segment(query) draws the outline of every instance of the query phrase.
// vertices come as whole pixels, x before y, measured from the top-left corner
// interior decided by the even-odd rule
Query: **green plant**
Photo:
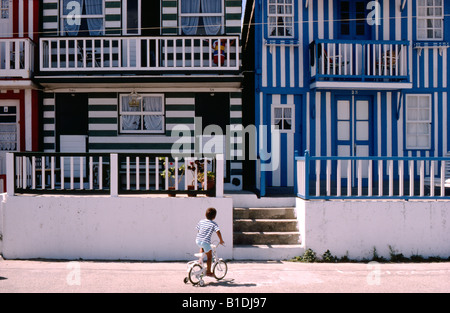
[[[211,171],[207,171],[207,181],[214,181],[215,179],[215,174]],[[204,173],[202,172],[203,173],[198,173],[197,178],[198,182],[203,182],[204,180]]]
[[[322,256],[322,261],[328,263],[333,263],[337,262],[337,257],[332,255],[330,251],[328,249]]]
[[[173,186],[175,178],[176,178],[176,173],[175,162],[169,161],[168,164],[167,173],[169,180],[169,185]],[[180,183],[185,173],[185,166],[184,164],[178,167],[178,183]],[[159,158],[160,161],[164,161],[163,164],[164,169],[161,174],[160,174],[162,178],[166,179],[166,158],[160,157],[162,158]]]
[[[385,262],[386,260],[385,258],[381,257],[378,255],[376,247],[373,248],[373,253],[371,261],[381,262]]]
[[[306,250],[302,257],[301,262],[312,263],[316,261],[317,261],[316,253],[311,249],[310,248]]]
[[[393,262],[405,262],[409,260],[401,253],[398,253],[394,250],[392,246],[389,245],[390,255],[390,261]]]
[[[192,182],[192,186],[195,182],[196,181],[201,183],[204,181],[205,165],[205,161],[206,160],[202,159],[200,160],[196,160],[192,162],[190,162],[187,168],[187,169],[191,171],[194,178]],[[215,180],[215,174],[211,171],[207,171],[207,181],[211,181]],[[211,161],[207,159],[207,164],[211,163]]]

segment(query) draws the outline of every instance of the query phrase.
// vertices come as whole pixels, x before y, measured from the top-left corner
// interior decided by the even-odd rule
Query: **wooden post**
[[[118,195],[119,174],[118,171],[118,154],[111,154],[110,157],[110,174],[111,172],[110,179],[110,193],[111,197],[117,197]]]

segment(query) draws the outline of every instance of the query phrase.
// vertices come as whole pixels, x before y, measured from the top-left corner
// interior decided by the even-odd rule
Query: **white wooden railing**
[[[240,66],[240,45],[238,36],[194,37],[165,36],[165,37],[50,37],[40,38],[40,70],[46,72],[101,71],[185,71],[238,70]],[[215,45],[218,41],[222,43],[222,60],[215,58]]]
[[[363,198],[386,199],[450,199],[450,193],[450,157],[328,157],[314,157],[306,153],[301,157],[296,157],[296,191],[298,196],[305,199],[359,199]]]
[[[0,77],[7,78],[29,78],[32,76],[34,68],[34,44],[29,38],[0,38]]]
[[[311,63],[311,77],[316,80],[337,78],[341,79],[367,81],[373,81],[377,79],[390,79],[396,81],[409,81],[409,41],[362,41],[340,40],[327,40],[321,39],[314,41],[311,45],[311,49],[313,61]]]
[[[218,197],[223,197],[224,164],[223,155],[218,154],[214,157],[197,159],[192,157],[179,158],[161,154],[121,154],[77,153],[46,153],[29,152],[25,153],[7,153],[7,191],[10,196],[17,194],[42,194],[47,193],[70,194],[109,194],[113,196],[132,193],[145,194],[168,194],[172,195],[181,194],[195,195],[200,194],[214,195]],[[190,169],[189,167],[197,163],[203,164]],[[208,181],[212,182],[214,176],[214,186],[209,185]],[[199,178],[203,180],[205,184],[199,183]]]

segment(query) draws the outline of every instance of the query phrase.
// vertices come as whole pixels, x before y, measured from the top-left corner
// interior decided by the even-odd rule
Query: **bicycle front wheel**
[[[214,264],[213,271],[213,273],[216,279],[219,280],[223,279],[226,276],[228,268],[226,261],[220,260],[218,262]]]
[[[202,275],[203,268],[198,264],[194,264],[189,271],[189,275],[188,276],[190,281],[193,285],[197,285],[202,279],[201,275]]]

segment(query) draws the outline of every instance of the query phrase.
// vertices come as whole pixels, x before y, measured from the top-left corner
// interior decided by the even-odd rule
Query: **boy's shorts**
[[[203,241],[196,240],[196,244],[201,248],[202,248],[205,253],[210,251],[212,248],[211,249],[211,244]]]

